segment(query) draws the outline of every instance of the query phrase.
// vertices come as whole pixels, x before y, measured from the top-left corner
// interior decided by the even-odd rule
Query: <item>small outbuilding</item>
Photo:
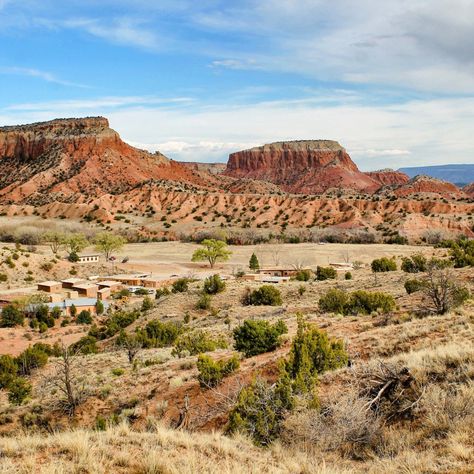
[[[81,283],[84,283],[84,279],[78,278],[71,278],[63,280],[62,281],[62,287],[66,289],[73,289],[74,286]]]
[[[99,261],[100,255],[98,254],[80,254],[82,255],[78,255],[78,258],[77,263],[98,263]]]
[[[46,281],[44,282],[38,283],[37,287],[38,291],[41,291],[49,293],[57,293],[61,291],[62,287],[62,286],[61,282],[55,281]]]

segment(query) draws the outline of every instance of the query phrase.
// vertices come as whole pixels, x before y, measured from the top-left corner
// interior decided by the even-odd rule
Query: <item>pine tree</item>
[[[260,267],[258,259],[255,253],[252,253],[249,263],[249,268],[254,271],[259,269]]]

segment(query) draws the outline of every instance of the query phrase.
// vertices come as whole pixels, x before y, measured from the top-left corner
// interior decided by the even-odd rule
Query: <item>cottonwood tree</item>
[[[95,248],[98,251],[104,254],[106,261],[108,261],[112,255],[113,252],[116,252],[122,249],[126,242],[126,239],[119,235],[107,232],[102,232],[97,235],[94,240]]]
[[[211,268],[213,268],[217,261],[228,261],[232,253],[227,247],[227,244],[223,241],[211,239],[206,239],[201,242],[202,248],[198,249],[193,253],[192,258],[192,262],[203,261],[208,261]]]
[[[43,234],[43,238],[45,242],[47,242],[53,254],[57,254],[65,244],[67,240],[67,235],[61,232],[50,231]]]
[[[69,253],[69,256],[76,255],[83,250],[88,246],[88,242],[84,234],[79,233],[69,235],[65,241],[65,245]]]

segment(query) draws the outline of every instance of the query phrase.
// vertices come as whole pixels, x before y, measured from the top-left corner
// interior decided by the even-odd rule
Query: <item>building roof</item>
[[[103,280],[105,281],[100,281],[96,282],[97,285],[102,286],[113,286],[120,285],[120,282],[115,280]]]
[[[47,303],[47,307],[51,308],[55,307],[66,308],[73,306],[73,305],[77,307],[94,306],[97,302],[97,298],[78,298],[76,299],[66,299],[63,301],[59,302]],[[106,309],[109,305],[107,302],[103,301],[102,302]]]
[[[128,279],[140,279],[147,278],[151,276],[149,273],[138,273],[134,274],[121,274],[111,275],[105,278],[111,279],[109,280]]]
[[[61,285],[61,282],[55,281],[46,281],[36,284],[39,286],[54,286]]]
[[[100,257],[100,254],[79,254],[78,256],[79,258],[88,257]]]
[[[94,283],[88,283],[87,282],[83,283],[77,284],[73,286],[73,289],[98,289],[98,285]]]
[[[68,278],[70,279],[61,280],[62,283],[67,283],[76,284],[84,282],[86,280],[79,278]]]

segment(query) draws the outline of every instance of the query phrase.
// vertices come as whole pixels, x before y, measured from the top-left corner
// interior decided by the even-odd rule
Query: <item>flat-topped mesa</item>
[[[158,153],[153,154],[133,147],[122,141],[118,133],[109,127],[109,121],[103,117],[89,117],[76,119],[58,119],[46,122],[0,128],[0,201],[30,203],[57,199],[61,196],[69,196],[80,194],[87,196],[96,196],[108,193],[114,194],[123,192],[150,180],[171,180],[192,182],[196,180],[192,171]]]
[[[301,193],[320,193],[331,188],[343,188],[371,192],[380,188],[380,184],[367,175],[361,172],[345,150],[337,141],[327,140],[301,140],[277,142],[230,154],[225,174],[237,178],[247,178],[265,180],[279,185],[288,192]]]

